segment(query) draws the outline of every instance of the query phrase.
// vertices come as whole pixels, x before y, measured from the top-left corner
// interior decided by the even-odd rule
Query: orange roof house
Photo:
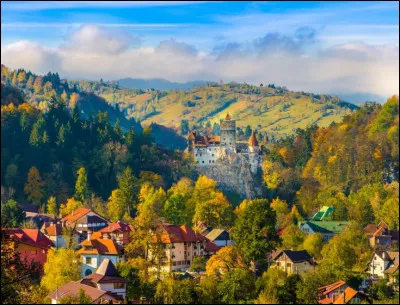
[[[319,301],[320,304],[338,304],[359,303],[368,299],[365,294],[354,289],[348,286],[346,282],[341,280],[341,281],[336,282],[319,288],[319,291],[322,297]]]
[[[104,259],[108,259],[115,265],[119,262],[124,260],[123,257],[123,248],[115,241],[111,239],[103,239],[100,232],[94,232],[93,234],[89,230],[88,234],[88,238],[80,244],[81,248],[77,252],[81,257],[83,266],[82,267],[82,276],[87,276],[93,273],[96,268],[101,264]]]

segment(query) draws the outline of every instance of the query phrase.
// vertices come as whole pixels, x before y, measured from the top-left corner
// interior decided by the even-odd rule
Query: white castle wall
[[[215,165],[216,162],[220,155],[220,147],[218,146],[211,146],[211,145],[207,147],[195,147],[194,150],[194,156],[198,166],[202,166]]]

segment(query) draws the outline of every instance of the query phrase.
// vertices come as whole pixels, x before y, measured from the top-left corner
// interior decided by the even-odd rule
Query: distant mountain
[[[374,94],[366,93],[338,93],[337,96],[338,96],[342,99],[355,104],[361,104],[367,102],[375,102],[383,104],[387,99],[388,97],[383,96]]]
[[[167,80],[159,78],[149,79],[127,78],[122,79],[118,80],[118,84],[123,87],[131,89],[145,89],[168,90],[186,90],[204,85],[208,82],[205,81],[193,81],[182,83],[175,82],[171,82]]]

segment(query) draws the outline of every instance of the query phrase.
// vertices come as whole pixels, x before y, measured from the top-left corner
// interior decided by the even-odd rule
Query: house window
[[[114,289],[123,289],[125,287],[125,283],[114,283]]]
[[[280,266],[280,262],[276,262],[276,266],[279,267]]]
[[[291,263],[288,263],[286,264],[287,268],[291,268]]]
[[[86,257],[86,264],[92,264],[92,258],[90,257]]]
[[[37,250],[31,250],[31,254],[37,254]]]

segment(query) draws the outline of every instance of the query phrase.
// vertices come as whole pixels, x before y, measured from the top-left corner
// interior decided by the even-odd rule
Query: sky
[[[1,63],[15,69],[23,67],[36,73],[58,72],[61,76],[69,79],[114,80],[125,77],[142,78],[160,78],[181,82],[197,80],[275,84],[294,90],[318,93],[337,94],[351,101],[359,102],[363,99],[381,100],[399,92],[399,2],[261,2],[155,1],[149,2],[109,1],[38,1],[34,2],[14,1],[1,1]]]

